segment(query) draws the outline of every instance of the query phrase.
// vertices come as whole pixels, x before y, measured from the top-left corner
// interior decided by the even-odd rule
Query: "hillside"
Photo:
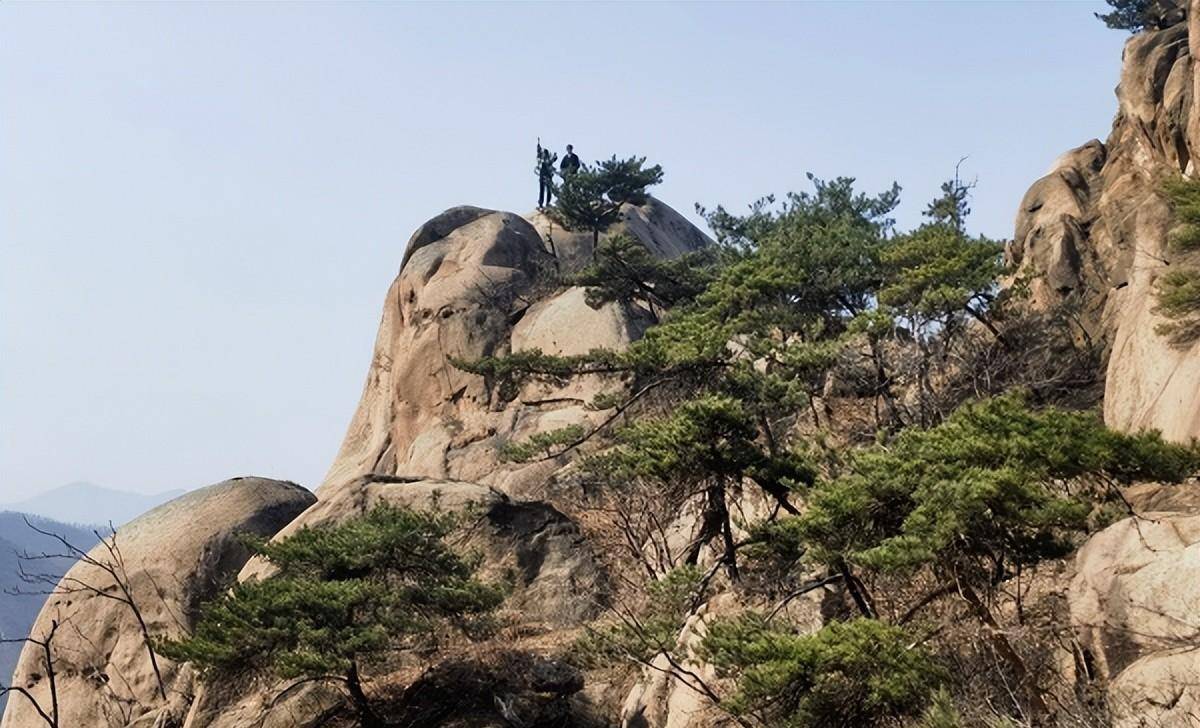
[[[399,247],[360,401],[327,476],[315,494],[287,481],[240,477],[186,493],[123,527],[120,555],[100,547],[61,582],[91,587],[49,600],[31,628],[36,635],[70,623],[55,641],[53,678],[37,649],[24,649],[13,680],[31,699],[9,703],[0,728],[31,728],[48,722],[35,708],[59,699],[52,723],[140,728],[348,727],[711,728],[728,725],[801,728],[1144,728],[1200,725],[1200,670],[1196,658],[1200,578],[1200,337],[1179,336],[1200,314],[1200,294],[1173,319],[1163,305],[1165,281],[1200,264],[1200,71],[1200,13],[1168,3],[1126,43],[1112,134],[1065,153],[1020,201],[1013,240],[999,242],[970,232],[970,183],[950,178],[916,227],[897,229],[898,188],[864,192],[852,178],[820,179],[736,214],[723,207],[703,211],[710,235],[646,192],[663,174],[640,158],[596,163],[565,179],[556,208],[526,215],[465,205],[436,214]]]

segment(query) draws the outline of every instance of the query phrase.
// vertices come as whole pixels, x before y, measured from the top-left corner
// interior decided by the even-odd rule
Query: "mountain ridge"
[[[23,500],[8,502],[0,502],[0,511],[6,511],[34,515],[64,524],[120,526],[147,511],[183,494],[186,489],[178,488],[156,493],[146,494],[110,488],[85,481],[75,481],[31,496]]]

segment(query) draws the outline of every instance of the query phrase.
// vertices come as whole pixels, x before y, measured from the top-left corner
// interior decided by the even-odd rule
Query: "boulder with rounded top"
[[[246,534],[269,538],[315,501],[313,494],[294,483],[251,477],[233,479],[186,494],[132,521],[88,554],[99,564],[114,566],[122,584],[102,566],[80,562],[69,570],[43,608],[30,633],[34,639],[44,639],[56,622],[52,649],[58,705],[58,725],[73,726],[175,725],[183,718],[195,686],[191,668],[156,657],[162,691],[138,619],[143,619],[152,638],[176,638],[187,632],[196,617],[199,605],[225,587],[250,556],[240,537]],[[50,711],[51,689],[43,649],[29,643],[22,653],[12,684],[29,692],[10,701],[1,724],[5,728],[29,728],[43,724],[33,702]],[[138,609],[137,613],[118,598],[126,587]]]

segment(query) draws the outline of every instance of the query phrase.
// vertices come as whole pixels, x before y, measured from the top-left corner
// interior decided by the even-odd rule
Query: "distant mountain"
[[[14,595],[9,592],[21,587],[34,589],[23,584],[18,576],[18,554],[27,552],[56,554],[64,551],[63,546],[54,539],[37,533],[26,525],[23,514],[0,510],[0,638],[15,639],[26,637],[45,599],[42,595]],[[29,515],[30,522],[41,530],[60,535],[79,548],[87,550],[97,542],[96,536],[90,528],[71,525]],[[23,644],[0,644],[0,683],[8,684]],[[63,574],[73,563],[69,558],[37,562],[34,568],[40,573]],[[0,715],[4,711],[5,697],[0,695]]]
[[[76,482],[44,492],[25,500],[11,503],[0,503],[0,509],[36,515],[62,523],[106,525],[111,522],[114,526],[120,526],[147,511],[184,493],[182,489],[153,494],[143,494],[115,490],[84,482]]]

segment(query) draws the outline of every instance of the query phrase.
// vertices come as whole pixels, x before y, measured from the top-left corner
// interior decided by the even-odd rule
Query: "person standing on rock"
[[[578,171],[582,165],[579,158],[573,151],[573,146],[569,143],[566,147],[566,153],[562,160],[560,167],[560,174],[564,179]]]
[[[554,188],[553,182],[554,164],[558,156],[541,147],[539,138],[537,146],[537,160],[536,171],[539,181],[538,209],[551,205]]]

